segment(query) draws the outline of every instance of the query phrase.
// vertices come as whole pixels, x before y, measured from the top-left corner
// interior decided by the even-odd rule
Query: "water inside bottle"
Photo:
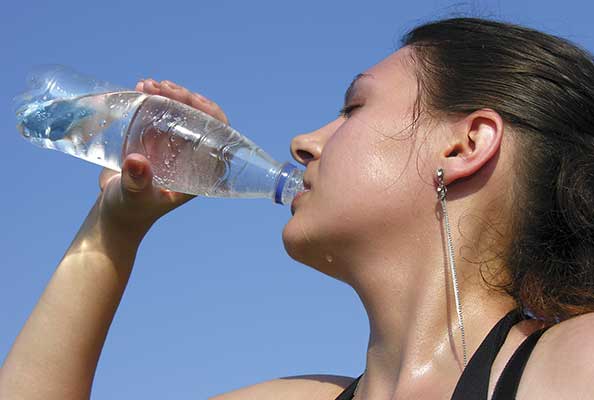
[[[178,192],[217,197],[274,198],[281,166],[255,144],[235,130],[201,111],[160,96],[149,96],[139,92],[124,91],[87,95],[62,99],[36,98],[22,106],[17,112],[18,128],[22,135],[33,143],[44,148],[55,149],[116,171],[121,171],[122,156],[133,152],[142,154],[150,161],[156,185]],[[300,176],[289,181],[283,192],[283,199],[286,204],[298,190],[303,190]]]
[[[154,182],[158,185],[180,192],[216,197],[268,197],[265,193],[272,190],[278,168],[277,163],[266,154],[254,143],[229,126],[202,112],[186,105],[158,96],[152,96],[145,101],[136,113],[129,129],[124,149],[125,154],[134,152],[144,154],[150,162],[154,175]]]
[[[17,110],[17,127],[22,135],[33,143],[41,147],[58,150],[74,156],[117,171],[121,171],[121,148],[126,129],[137,107],[147,97],[143,93],[129,91],[87,95],[70,98],[48,100],[43,96],[33,100]]]

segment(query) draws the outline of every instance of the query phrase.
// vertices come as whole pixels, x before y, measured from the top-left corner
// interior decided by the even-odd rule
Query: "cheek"
[[[338,146],[329,149],[324,167],[321,171],[324,184],[323,199],[324,218],[333,221],[338,234],[350,235],[357,233],[372,237],[393,228],[396,220],[399,226],[405,226],[415,218],[416,207],[428,199],[418,194],[427,192],[426,185],[420,178],[415,156],[415,150],[410,148],[410,143],[385,139],[374,143],[366,143],[362,141],[352,141],[353,145],[338,152]],[[330,168],[336,165],[340,168]]]
[[[365,200],[381,195],[401,180],[407,169],[407,160],[400,149],[400,154],[393,143],[383,138],[374,137],[370,132],[345,132],[330,139],[326,145],[319,166],[319,180],[323,185],[325,195],[333,197],[334,206],[344,201],[351,203],[353,197]]]

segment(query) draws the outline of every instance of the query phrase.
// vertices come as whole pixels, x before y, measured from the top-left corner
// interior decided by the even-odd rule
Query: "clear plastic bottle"
[[[303,191],[303,172],[290,163],[278,163],[245,136],[207,114],[186,105],[164,97],[123,90],[74,72],[60,65],[38,69],[29,79],[29,90],[17,98],[17,126],[22,135],[33,143],[44,148],[55,149],[120,172],[123,159],[130,153],[140,153],[148,159],[154,174],[154,183],[158,186],[178,192],[214,197],[269,198],[280,204],[290,204],[297,193]]]

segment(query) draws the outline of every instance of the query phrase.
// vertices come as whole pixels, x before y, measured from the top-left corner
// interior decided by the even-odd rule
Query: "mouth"
[[[311,184],[308,180],[304,179],[303,180],[303,191],[297,193],[291,203],[291,214],[294,215],[295,211],[295,206],[298,199],[304,194],[310,191],[311,189]]]
[[[296,194],[292,202],[291,203],[291,214],[294,215],[295,211],[296,203],[301,196],[310,191],[309,186],[304,184],[304,186],[305,190]]]

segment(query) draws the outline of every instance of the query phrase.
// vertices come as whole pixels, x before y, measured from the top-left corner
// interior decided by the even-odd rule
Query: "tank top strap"
[[[451,400],[487,399],[488,393],[488,387],[492,365],[509,332],[514,325],[526,318],[520,309],[513,309],[504,316],[490,331],[470,360],[467,366],[464,370],[459,380],[452,396]],[[353,395],[362,375],[361,375],[346,388],[335,400],[352,400]],[[507,388],[509,384],[507,378],[501,384]],[[510,374],[516,366],[510,365]],[[502,397],[497,400],[502,400],[507,399],[507,397]],[[521,360],[521,355],[516,357]]]
[[[524,315],[520,309],[513,309],[500,320],[491,330],[473,355],[463,372],[457,384],[453,394],[451,400],[483,399],[487,399],[488,393],[488,387],[491,371],[491,367],[511,328],[517,323],[524,319]]]
[[[335,400],[351,400],[353,397],[357,386],[362,376],[363,375],[361,375],[350,384]]]
[[[494,390],[492,400],[506,400],[515,399],[521,377],[528,360],[536,344],[542,335],[549,327],[545,327],[532,333],[529,337],[525,339],[515,352],[507,363],[499,378]]]

